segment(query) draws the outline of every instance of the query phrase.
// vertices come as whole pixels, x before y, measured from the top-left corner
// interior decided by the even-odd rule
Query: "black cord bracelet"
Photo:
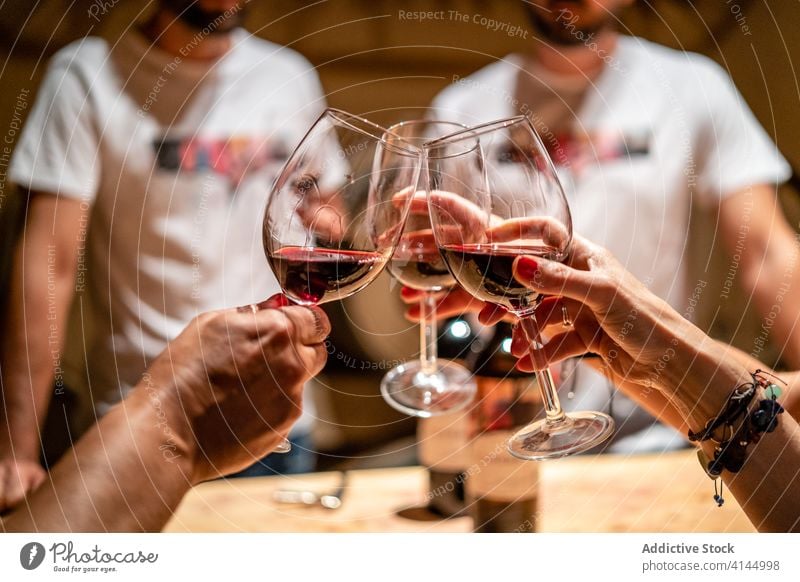
[[[752,443],[757,443],[763,434],[772,432],[778,427],[778,416],[785,411],[777,401],[782,389],[767,377],[768,376],[786,385],[784,381],[771,374],[759,369],[750,374],[753,381],[744,383],[736,387],[728,398],[720,413],[708,421],[703,429],[697,432],[689,431],[688,437],[691,442],[702,442],[711,440],[716,443],[713,459],[709,460],[702,449],[698,449],[698,457],[705,471],[715,482],[714,500],[720,507],[724,502],[721,483],[717,492],[717,481],[724,470],[736,474],[743,466],[747,458],[747,447]],[[764,389],[764,399],[756,400],[759,389]]]

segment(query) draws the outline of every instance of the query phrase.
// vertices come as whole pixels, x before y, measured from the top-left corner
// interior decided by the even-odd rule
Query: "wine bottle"
[[[541,398],[533,375],[521,372],[515,368],[516,359],[510,353],[512,326],[501,321],[495,328],[494,335],[473,361],[472,366],[478,388],[476,402],[472,410],[471,435],[471,458],[467,471],[466,488],[467,500],[474,523],[473,530],[481,533],[536,532],[539,464],[535,462],[516,459],[507,452],[506,443],[516,430],[532,421],[542,410]]]
[[[418,456],[421,464],[428,470],[428,490],[427,494],[428,510],[444,518],[465,514],[465,471],[470,459],[469,437],[471,429],[471,418],[469,408],[454,413],[419,419],[417,427]],[[474,324],[465,318],[457,317],[448,320],[440,327],[441,331],[438,342],[438,357],[465,364],[478,336]]]

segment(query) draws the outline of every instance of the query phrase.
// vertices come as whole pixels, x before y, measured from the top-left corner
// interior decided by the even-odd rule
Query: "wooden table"
[[[542,463],[540,498],[541,521],[538,530],[545,532],[753,532],[753,528],[731,495],[726,495],[726,503],[721,509],[712,501],[713,485],[701,470],[693,450],[665,454],[629,456],[584,456]],[[326,492],[336,489],[340,473],[329,473],[223,480],[202,484],[189,493],[164,531],[176,532],[469,532],[472,521],[467,517],[441,521],[414,521],[396,516],[398,509],[419,505],[424,501],[426,474],[421,467],[351,471],[342,506],[338,510],[277,504],[272,498],[273,491],[280,488],[301,489]]]

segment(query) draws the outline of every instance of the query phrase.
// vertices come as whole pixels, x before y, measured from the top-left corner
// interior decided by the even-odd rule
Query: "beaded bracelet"
[[[702,449],[698,449],[698,458],[705,471],[714,482],[715,491],[714,500],[719,506],[723,506],[722,485],[720,481],[718,491],[717,484],[724,469],[735,474],[741,469],[747,459],[747,447],[752,443],[757,443],[763,434],[773,432],[778,425],[778,415],[783,413],[784,409],[777,401],[782,389],[767,377],[768,376],[786,385],[784,381],[769,373],[759,369],[750,374],[753,382],[746,382],[736,387],[728,398],[720,413],[708,421],[703,429],[697,432],[689,431],[688,437],[691,442],[700,442],[711,440],[716,444],[713,459],[709,460]],[[759,389],[763,389],[765,398],[757,401],[755,406],[752,406]],[[713,438],[717,431],[721,433],[719,438]]]

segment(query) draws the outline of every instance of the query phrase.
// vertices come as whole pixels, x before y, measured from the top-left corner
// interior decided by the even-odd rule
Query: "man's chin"
[[[243,8],[235,11],[204,10],[199,7],[199,3],[195,2],[179,13],[178,18],[185,24],[193,29],[200,31],[204,31],[210,35],[226,34],[238,27],[242,25],[243,15]]]
[[[530,19],[536,36],[547,43],[552,45],[565,46],[573,46],[581,43],[571,31],[564,27],[561,22],[555,22],[535,14],[531,14]]]

